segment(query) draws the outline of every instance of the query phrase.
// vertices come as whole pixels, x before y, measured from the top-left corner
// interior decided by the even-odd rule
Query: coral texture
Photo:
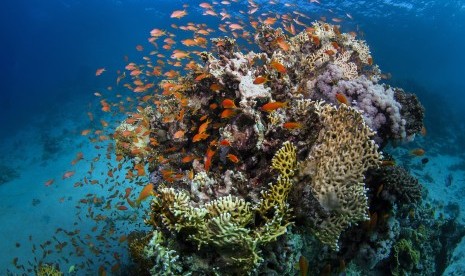
[[[330,245],[332,249],[338,250],[337,240],[342,231],[352,224],[368,219],[368,205],[364,180],[364,174],[368,169],[377,167],[380,162],[380,156],[377,146],[371,138],[374,134],[364,122],[361,114],[354,109],[345,105],[336,108],[330,105],[324,105],[317,108],[323,127],[320,133],[319,138],[308,157],[302,164],[302,169],[301,173],[310,175],[312,179],[311,184],[313,194],[318,200],[323,208],[329,213],[329,217],[324,219],[315,229],[316,236],[324,243]]]

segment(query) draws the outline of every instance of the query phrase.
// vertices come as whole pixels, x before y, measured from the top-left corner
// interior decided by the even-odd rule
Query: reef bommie
[[[281,30],[265,26],[258,28],[254,39],[261,52],[242,53],[236,49],[234,38],[213,39],[214,50],[201,53],[203,63],[192,65],[192,72],[175,80],[164,80],[159,84],[164,93],[154,95],[149,106],[141,109],[123,122],[114,134],[118,158],[131,158],[137,167],[148,165],[154,195],[146,222],[154,229],[130,246],[135,262],[153,275],[243,275],[275,272],[280,275],[297,273],[294,265],[301,254],[302,244],[295,242],[297,235],[316,237],[314,252],[325,252],[327,259],[346,247],[340,237],[350,226],[369,223],[374,214],[368,211],[373,202],[365,179],[366,173],[380,168],[383,156],[379,149],[392,140],[407,140],[421,130],[423,123],[423,109],[417,99],[401,90],[381,83],[381,72],[373,62],[368,45],[351,34],[341,33],[338,27],[330,24],[315,22],[312,27],[290,38]],[[375,231],[365,227],[359,231]],[[401,101],[408,96],[410,101]]]

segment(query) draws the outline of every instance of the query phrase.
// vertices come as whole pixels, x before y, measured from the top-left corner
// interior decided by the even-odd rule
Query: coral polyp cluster
[[[326,248],[338,251],[341,233],[352,226],[369,219],[367,188],[364,182],[366,172],[379,167],[382,157],[378,147],[390,139],[402,139],[419,131],[423,120],[421,105],[401,106],[391,88],[378,83],[380,71],[373,63],[368,46],[350,34],[342,34],[336,26],[317,22],[303,32],[289,38],[282,30],[265,26],[258,29],[255,38],[261,52],[236,53],[234,40],[227,38],[213,39],[214,50],[200,54],[203,63],[191,63],[190,73],[176,79],[165,80],[160,83],[161,94],[152,95],[150,107],[142,108],[120,125],[115,134],[118,154],[149,165],[150,180],[154,185],[154,196],[146,223],[154,229],[145,237],[144,256],[153,263],[152,274],[199,273],[229,275],[241,275],[266,271],[264,256],[273,245],[286,243],[287,235],[296,224],[314,234]],[[294,253],[281,256],[289,264],[297,261]],[[276,266],[277,272],[290,271],[281,264]],[[405,114],[417,114],[415,118],[407,118]]]

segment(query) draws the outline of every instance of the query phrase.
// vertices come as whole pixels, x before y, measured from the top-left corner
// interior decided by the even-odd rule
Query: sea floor
[[[91,142],[89,136],[80,135],[82,130],[92,128],[97,124],[102,124],[101,119],[110,121],[115,118],[100,117],[91,122],[86,110],[76,110],[73,114],[67,113],[43,115],[11,137],[4,137],[0,147],[0,215],[2,223],[0,231],[0,275],[6,275],[7,271],[20,272],[22,267],[32,269],[40,262],[49,263],[59,263],[61,270],[79,275],[96,271],[102,266],[108,271],[119,269],[118,265],[128,259],[126,244],[123,237],[136,228],[143,228],[143,208],[137,209],[120,210],[115,207],[125,203],[116,197],[109,203],[105,200],[117,191],[124,193],[126,181],[123,173],[115,170],[112,178],[108,176],[108,170],[118,167],[112,149],[110,140]],[[409,144],[386,149],[392,154],[399,164],[405,167],[416,177],[427,191],[427,201],[437,208],[438,212],[446,217],[456,217],[460,223],[465,224],[465,199],[465,157],[463,152],[456,155],[442,153],[442,149],[449,143],[454,143],[453,138],[431,140],[427,137],[420,137]],[[456,249],[453,256],[454,263],[446,270],[446,275],[460,275],[460,271],[465,272],[465,241],[462,241]],[[419,146],[426,150],[426,155],[419,157],[410,154],[410,150]],[[102,204],[109,204],[110,208],[100,212]],[[68,178],[62,178],[66,172],[75,172]],[[76,160],[78,152],[82,153],[82,160]],[[45,184],[53,178],[53,183]],[[108,128],[111,134],[111,123]],[[428,162],[422,161],[426,157]]]

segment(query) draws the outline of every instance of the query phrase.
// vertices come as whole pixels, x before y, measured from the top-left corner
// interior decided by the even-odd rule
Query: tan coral
[[[342,231],[352,224],[368,219],[368,207],[365,186],[363,182],[366,170],[379,166],[381,156],[375,143],[371,138],[374,134],[368,126],[364,123],[362,115],[354,109],[345,105],[341,105],[337,108],[331,105],[319,105],[316,109],[321,121],[323,128],[320,132],[318,140],[309,154],[308,158],[302,163],[301,172],[309,175],[312,179],[310,184],[314,195],[322,206],[331,215],[313,230],[318,238],[335,250],[339,249],[337,243]]]

